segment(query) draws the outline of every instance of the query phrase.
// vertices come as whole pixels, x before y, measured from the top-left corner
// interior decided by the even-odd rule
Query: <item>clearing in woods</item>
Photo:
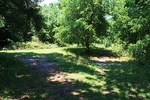
[[[82,52],[84,48],[55,48],[57,49],[35,50],[26,50],[1,52],[0,54],[6,56],[11,55],[11,63],[15,65],[15,62],[20,62],[19,67],[12,70],[5,69],[11,72],[11,77],[5,77],[11,80],[8,80],[1,77],[2,81],[0,88],[1,88],[0,95],[0,99],[28,99],[35,100],[39,99],[50,100],[68,100],[72,99],[79,100],[85,100],[90,99],[94,100],[113,99],[149,99],[150,95],[149,91],[150,87],[147,76],[141,71],[139,67],[134,65],[133,59],[125,57],[117,58],[101,55],[93,54],[95,55],[86,55]],[[6,76],[5,73],[1,73],[2,76]],[[15,82],[14,83],[5,84],[8,82]],[[80,54],[77,54],[76,51],[80,52]],[[103,52],[101,49],[99,52]]]

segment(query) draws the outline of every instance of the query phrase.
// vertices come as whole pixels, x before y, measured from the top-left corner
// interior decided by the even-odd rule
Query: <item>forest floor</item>
[[[134,62],[133,59],[126,57],[117,58],[106,56],[83,56],[78,54],[72,51],[80,51],[80,49],[74,49],[76,50],[60,48],[62,49],[33,50],[19,51],[13,51],[1,52],[10,56],[11,55],[17,59],[17,62],[23,62],[23,65],[19,65],[19,68],[15,68],[14,72],[12,73],[14,77],[11,77],[13,83],[5,87],[6,80],[2,81],[2,86],[0,86],[1,91],[0,92],[0,99],[16,100],[24,99],[35,100],[72,100],[70,99],[77,100],[86,100],[90,99],[97,100],[102,99],[100,100],[113,99],[133,99],[131,100],[138,99],[149,99],[150,97],[149,89],[150,89],[149,79]],[[1,75],[5,76],[6,72]],[[9,77],[5,77],[9,79]],[[24,67],[21,66],[25,65]]]

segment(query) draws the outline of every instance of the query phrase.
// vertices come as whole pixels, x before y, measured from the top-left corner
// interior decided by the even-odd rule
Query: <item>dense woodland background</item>
[[[118,55],[124,56],[126,55],[136,57],[141,64],[146,64],[150,59],[149,57],[150,53],[150,9],[150,0],[61,0],[57,3],[53,3],[46,5],[40,6],[38,1],[23,0],[19,1],[5,0],[1,0],[0,3],[0,45],[1,49],[16,49],[20,47],[18,46],[24,45],[28,42],[38,42],[40,41],[44,43],[55,44],[62,46],[66,46],[69,44],[77,44],[80,46],[84,46],[87,48],[87,52],[91,52],[89,47],[93,47],[93,43],[99,44],[103,44],[107,47],[110,47],[117,52]],[[34,45],[34,43],[27,43],[30,45]]]

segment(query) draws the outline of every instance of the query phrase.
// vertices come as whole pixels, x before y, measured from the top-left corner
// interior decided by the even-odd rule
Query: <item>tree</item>
[[[150,33],[150,27],[149,29],[150,23],[150,14],[149,16],[150,10],[150,1],[148,0],[111,0],[107,0],[108,8],[108,14],[112,16],[111,21],[111,31],[115,34],[112,34],[118,37],[122,40],[127,42],[128,43],[136,43],[136,42],[144,37],[145,37],[145,35]]]
[[[41,41],[45,42],[54,43],[55,40],[54,37],[55,32],[53,30],[57,25],[57,18],[59,11],[58,3],[49,3],[51,4],[42,6],[41,13],[43,15],[44,21],[44,25],[43,25],[41,30],[40,31],[39,33],[38,31],[38,36]]]
[[[60,14],[58,18],[58,20],[59,26],[55,28],[55,32],[56,32],[55,38],[61,43],[76,43],[81,44],[86,47],[88,51],[89,51],[91,43],[95,41],[95,38],[105,34],[107,27],[107,23],[104,16],[106,15],[102,6],[102,0],[62,0],[60,4]]]
[[[32,30],[30,29],[34,26],[35,29],[38,30],[41,28],[42,22],[42,17],[39,13],[40,8],[39,7],[37,3],[30,0],[18,0],[20,1],[12,0],[1,0],[0,3],[0,17],[4,20],[2,21],[3,23],[3,27],[6,29],[15,36],[17,36],[19,34],[22,40],[28,40],[31,35],[33,34],[27,34]],[[1,33],[0,35],[2,35]]]
[[[109,21],[111,25],[110,31],[114,34],[112,34],[114,40],[118,40],[118,38],[125,42],[126,46],[125,46],[128,50],[132,56],[137,57],[138,62],[140,62],[140,64],[146,64],[146,62],[150,62],[149,56],[150,52],[149,53],[150,47],[150,13],[150,0],[107,0],[107,6],[108,14],[113,17],[109,20]]]
[[[143,39],[142,38],[144,37],[148,34],[150,33],[150,13],[149,15],[150,11],[150,0],[136,0],[133,2],[127,2],[127,4],[131,3],[132,4],[126,6],[129,7],[130,12],[129,15],[135,23],[132,28],[132,32],[134,29],[134,31],[137,35],[136,34],[137,40]]]

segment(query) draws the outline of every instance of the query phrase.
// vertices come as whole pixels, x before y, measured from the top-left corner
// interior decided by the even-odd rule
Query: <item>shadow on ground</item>
[[[107,50],[103,48],[98,48],[94,47],[96,48],[90,48],[90,52],[87,52],[86,48],[71,48],[63,49],[67,52],[70,52],[78,56],[91,57],[91,56],[96,57],[106,56],[109,57],[117,57],[117,54],[116,54],[109,50]]]
[[[31,52],[27,53],[21,52],[23,53],[6,53],[0,54],[0,58],[5,60],[3,61],[0,62],[0,81],[1,79],[0,86],[0,97],[7,98],[15,99],[44,100],[72,100],[70,99],[77,100],[112,100],[116,99],[137,100],[150,99],[150,78],[148,77],[149,73],[146,68],[141,68],[134,65],[134,61],[126,62],[121,62],[124,66],[101,66],[95,65],[95,62],[78,56],[66,55],[61,53],[39,54]],[[59,64],[59,70],[54,70],[53,73],[55,74],[46,74],[42,73],[39,69],[33,66],[29,66],[16,59],[14,56],[26,58],[30,57],[35,58],[47,57],[48,62],[54,62]],[[70,79],[65,78],[70,74],[74,74],[77,75]],[[77,79],[78,76],[84,77],[83,80]],[[55,78],[56,75],[57,80],[49,78],[51,77]],[[12,59],[8,62],[4,59]],[[15,67],[10,64],[16,65],[16,68],[11,67]],[[64,75],[64,79],[60,77]],[[10,57],[11,54],[13,57]],[[77,50],[72,50],[75,51]]]

